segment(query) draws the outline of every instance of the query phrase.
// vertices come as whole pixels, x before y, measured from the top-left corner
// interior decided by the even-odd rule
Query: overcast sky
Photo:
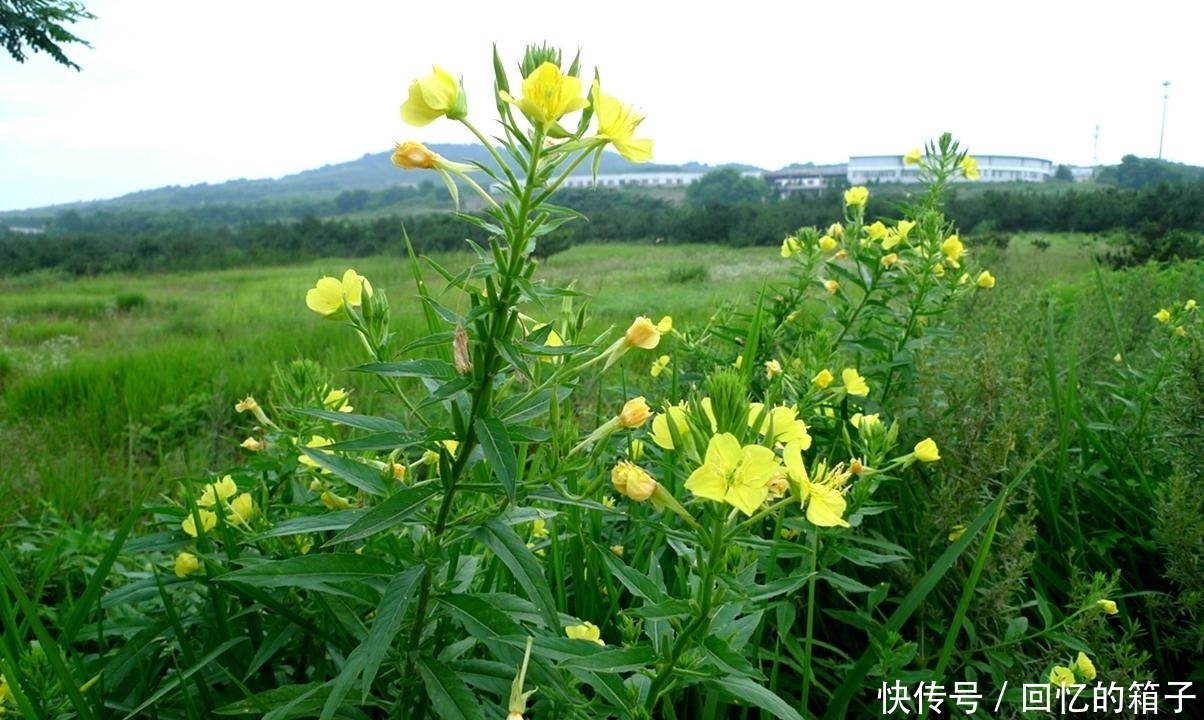
[[[490,45],[495,41],[513,68],[526,43],[545,40],[581,54],[586,68],[599,67],[607,91],[644,112],[643,135],[654,139],[654,162],[749,163],[772,170],[794,162],[844,162],[850,154],[901,154],[948,129],[974,153],[1030,155],[1068,164],[1117,163],[1122,155],[1158,156],[1164,81],[1170,81],[1163,156],[1170,160],[1204,166],[1204,61],[1199,38],[1201,11],[1183,0],[1112,4],[1056,0],[992,2],[773,2],[754,0],[722,3],[631,1],[541,3],[488,0],[323,0],[88,0],[96,19],[73,27],[93,47],[67,46],[79,73],[36,54],[22,66],[0,52],[0,210],[110,197],[141,189],[243,178],[277,177],[390,149],[395,141],[468,142],[459,125],[445,120],[422,129],[404,126],[397,111],[410,82],[436,63],[466,80],[471,118],[484,129],[492,120]]]

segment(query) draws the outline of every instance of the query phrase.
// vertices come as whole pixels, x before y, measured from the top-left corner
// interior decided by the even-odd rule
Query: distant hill
[[[402,185],[417,185],[424,180],[439,183],[431,174],[401,171],[390,162],[391,151],[367,154],[356,160],[328,165],[275,179],[240,179],[214,184],[205,183],[188,186],[171,186],[134,192],[113,199],[73,203],[16,211],[0,212],[0,220],[11,222],[26,220],[41,221],[51,215],[70,210],[83,213],[105,211],[157,211],[184,210],[204,205],[251,205],[269,203],[279,204],[297,200],[328,200],[343,192],[363,190],[375,191]],[[716,168],[695,162],[679,166],[630,163],[614,152],[604,152],[599,173],[680,172],[706,172]],[[473,144],[431,144],[431,150],[451,160],[492,164],[492,159],[483,147]],[[749,165],[729,165],[742,170],[759,170]],[[575,174],[588,174],[590,170],[587,162]]]

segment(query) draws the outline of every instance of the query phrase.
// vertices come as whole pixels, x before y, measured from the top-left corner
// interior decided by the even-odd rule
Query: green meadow
[[[913,554],[907,566],[875,559],[835,592],[842,599],[872,598],[861,608],[830,602],[817,618],[872,631],[879,665],[857,668],[869,689],[878,677],[909,677],[907,668],[957,667],[961,678],[1045,680],[1051,667],[1086,649],[1102,677],[1118,683],[1204,680],[1198,649],[1204,641],[1204,585],[1194,570],[1204,558],[1204,493],[1199,488],[1204,402],[1204,355],[1198,330],[1180,343],[1154,313],[1204,295],[1204,268],[1196,262],[1110,271],[1096,264],[1108,241],[1094,236],[1019,234],[999,248],[964,239],[975,264],[989,269],[998,282],[947,311],[941,341],[914,359],[908,438],[937,437],[942,460],[932,469],[883,489],[880,532]],[[312,359],[332,372],[331,385],[349,388],[356,413],[390,415],[395,407],[371,378],[350,370],[364,358],[352,334],[306,309],[305,294],[318,278],[352,267],[389,293],[394,330],[403,340],[428,334],[410,264],[404,257],[330,259],[292,266],[172,275],[111,276],[74,280],[35,274],[0,280],[0,483],[4,544],[22,542],[13,562],[32,576],[49,607],[86,614],[73,600],[89,580],[89,570],[142,497],[155,508],[184,502],[185,488],[254,460],[240,445],[250,426],[234,405],[248,394],[267,400],[279,372],[295,359]],[[574,307],[586,307],[584,338],[626,327],[635,315],[672,315],[675,330],[707,346],[709,334],[790,285],[778,248],[591,243],[544,260],[534,279],[580,292]],[[769,668],[768,688],[789,698],[799,680],[784,680],[812,659],[810,615],[805,649],[787,636],[745,635],[746,653]],[[862,648],[865,638],[817,631],[819,646],[839,657],[816,678],[816,690],[869,713],[872,689],[859,700],[840,694],[838,669],[854,666],[835,644]],[[767,699],[763,716],[686,693],[679,717],[796,717]],[[182,681],[158,689],[165,717],[183,717],[218,703]],[[942,554],[966,524],[986,522],[983,508],[999,507],[986,532],[958,561]],[[220,683],[226,671],[182,643],[178,661]],[[927,588],[913,606],[910,594],[898,606],[919,614],[903,628],[883,609],[908,588]],[[654,353],[632,353],[619,364],[623,380],[646,378]],[[262,632],[257,622],[216,618],[230,642]],[[122,718],[157,686],[149,681],[109,709]],[[118,561],[116,572],[149,591],[145,564]],[[434,300],[460,310],[456,294],[441,295],[435,265],[423,263]],[[441,254],[430,259],[454,274],[474,260],[467,254]],[[490,668],[498,694],[504,696],[513,668]],[[1119,618],[1090,611],[1101,597],[1121,605]],[[559,305],[525,309],[533,318],[551,317]],[[160,665],[143,675],[171,677],[180,669]],[[925,568],[941,568],[942,584],[929,586]],[[949,638],[950,618],[967,636]],[[746,664],[733,654],[720,663]]]

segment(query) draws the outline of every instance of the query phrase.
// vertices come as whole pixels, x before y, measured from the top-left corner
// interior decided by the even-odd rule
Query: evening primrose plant
[[[909,550],[875,530],[875,519],[892,511],[881,492],[940,468],[940,438],[915,437],[896,401],[907,389],[908,363],[939,332],[939,315],[952,301],[992,286],[939,209],[943,185],[974,167],[947,136],[917,157],[927,192],[902,222],[889,226],[869,220],[870,190],[850,188],[841,220],[825,230],[801,230],[782,243],[792,284],[758,298],[742,324],[675,327],[671,307],[650,307],[624,327],[586,337],[586,308],[577,292],[541,283],[535,257],[541,240],[578,214],[553,204],[556,188],[585,163],[595,169],[608,148],[636,163],[651,159],[652,142],[639,136],[640,114],[554,48],[533,45],[511,69],[494,50],[492,97],[469,98],[455,73],[438,65],[410,85],[399,114],[410,127],[457,122],[479,140],[492,162],[459,163],[407,138],[392,156],[401,172],[437,172],[452,192],[476,195],[483,212],[458,215],[487,239],[466,242],[473,260],[454,270],[410,253],[424,335],[400,336],[391,327],[393,278],[368,277],[349,267],[298,290],[293,302],[346,329],[364,351],[354,392],[309,360],[282,366],[267,393],[230,401],[242,422],[243,464],[194,480],[151,509],[159,532],[130,544],[159,558],[104,602],[115,621],[96,631],[108,664],[91,692],[123,717],[249,715],[273,718],[615,718],[838,717],[872,707],[872,683],[942,678],[955,659],[952,646],[935,663],[915,668],[904,625],[972,540],[991,537],[1002,500],[972,518],[903,598],[890,588]],[[80,717],[101,716],[81,701]]]

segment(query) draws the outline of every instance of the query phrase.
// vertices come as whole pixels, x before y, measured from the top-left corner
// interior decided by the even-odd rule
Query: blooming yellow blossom
[[[826,234],[835,238],[839,238],[844,236],[844,229],[841,223],[835,222],[830,225]]]
[[[1184,304],[1184,311],[1194,311],[1197,307],[1197,303],[1195,299],[1188,299]]]
[[[767,379],[772,380],[778,377],[782,374],[783,370],[780,362],[775,359],[772,359],[765,362],[765,367]]]
[[[611,552],[618,557],[623,557],[625,550],[624,546],[620,544],[617,544],[610,547]]]
[[[829,473],[823,463],[817,467],[816,480],[812,481],[806,469],[802,456],[803,449],[800,443],[792,442],[787,445],[783,453],[783,457],[788,475],[800,490],[800,503],[805,507],[807,520],[817,527],[849,527],[849,523],[843,517],[847,509],[847,502],[841,490],[849,475],[834,468],[834,473]]]
[[[659,343],[661,333],[657,326],[647,316],[638,316],[629,327],[625,334],[625,342],[628,347],[638,347],[644,349],[654,349]]]
[[[787,236],[783,241],[781,246],[780,253],[781,257],[788,258],[801,251],[801,245],[797,237],[793,236]]]
[[[1071,668],[1077,678],[1083,681],[1089,681],[1095,679],[1097,675],[1096,669],[1090,658],[1080,651],[1077,655],[1076,659]]]
[[[582,625],[568,626],[565,629],[566,636],[572,639],[577,639],[591,641],[601,645],[605,644],[600,636],[600,629],[589,621],[585,621]]]
[[[684,405],[674,405],[667,408],[665,412],[656,414],[652,420],[651,431],[649,436],[654,443],[663,449],[670,450],[675,448],[673,437],[675,431],[680,438],[688,437],[689,428],[686,409]],[[673,430],[669,428],[672,421]]]
[[[1186,330],[1183,324],[1175,327],[1174,331],[1177,336],[1182,337],[1186,336]]]
[[[354,409],[345,401],[349,398],[349,393],[345,388],[331,389],[326,395],[323,401],[323,406],[332,410],[336,409],[340,412],[350,412]]]
[[[926,438],[915,445],[913,451],[916,459],[922,462],[934,462],[940,459],[938,446],[932,438]]]
[[[881,262],[884,268],[889,268],[894,266],[898,261],[898,257],[897,253],[892,252],[882,257]]]
[[[610,142],[621,156],[631,162],[640,163],[646,162],[652,158],[652,141],[648,139],[634,139],[635,130],[644,119],[629,106],[624,105],[616,99],[601,92],[599,82],[595,80],[592,87],[592,94],[595,112],[598,122],[598,137]]]
[[[217,501],[226,501],[238,492],[238,487],[231,475],[224,475],[217,483],[207,484],[196,504],[201,507],[211,507],[215,505]]]
[[[523,96],[521,100],[516,100],[503,90],[500,95],[503,100],[517,106],[532,123],[546,127],[556,122],[565,114],[588,107],[589,102],[582,94],[582,85],[578,78],[563,74],[557,66],[550,62],[544,62],[527,76],[522,83]]]
[[[1155,319],[1162,323],[1169,323],[1171,316],[1169,312],[1166,308],[1161,308],[1154,316]]]
[[[830,235],[825,235],[819,239],[819,246],[822,251],[826,252],[830,252],[836,249],[838,245],[837,240]]]
[[[372,289],[364,277],[356,273],[354,269],[348,269],[344,274],[341,281],[335,277],[325,276],[318,281],[315,286],[306,293],[306,304],[311,310],[328,317],[335,315],[346,306],[360,307],[363,294],[372,295]]]
[[[658,377],[670,363],[670,359],[669,355],[660,355],[652,364],[650,371],[651,377]]]
[[[833,374],[827,369],[823,369],[812,378],[811,382],[819,388],[822,389],[829,387],[834,380]]]
[[[618,417],[619,425],[624,428],[631,429],[637,428],[643,425],[651,415],[651,410],[643,396],[639,396],[626,402]]]
[[[849,189],[844,192],[844,199],[846,206],[853,207],[864,207],[868,201],[869,193],[868,189],[863,186],[856,186]]]
[[[313,449],[319,449],[333,444],[332,440],[324,437],[315,435],[310,437],[310,439],[306,442],[305,447]],[[299,462],[311,468],[319,468],[320,466],[306,454],[301,454],[298,458]]]
[[[657,489],[658,483],[650,474],[640,467],[629,461],[624,460],[618,462],[612,470],[611,481],[617,491],[633,500],[642,502],[651,498]]]
[[[230,515],[230,519],[235,522],[243,524],[248,523],[255,513],[253,499],[249,493],[242,493],[230,501],[229,507]]]
[[[921,149],[917,147],[912,149],[905,154],[903,160],[905,165],[918,165],[921,161],[922,157],[922,153]]]
[[[873,241],[879,241],[886,237],[888,231],[884,223],[880,221],[875,221],[875,222],[866,227],[865,230],[868,240]]]
[[[437,66],[432,66],[433,73],[426,77],[414,80],[409,88],[407,101],[401,105],[401,117],[404,122],[419,127],[427,125],[440,117],[446,116],[454,120],[466,117],[466,98],[461,84],[447,71]]]
[[[854,368],[845,368],[842,372],[842,382],[848,394],[853,396],[864,397],[868,396],[869,390],[868,385],[863,377]]]
[[[1118,614],[1118,606],[1113,600],[1107,599],[1100,599],[1096,604],[1101,610],[1107,614]]]
[[[235,404],[235,408],[236,412],[253,411],[260,408],[260,407],[256,400],[253,396],[249,395],[242,400]]]
[[[952,267],[959,267],[959,261],[964,252],[964,246],[958,235],[952,235],[944,241],[940,247],[942,253]]]
[[[983,270],[978,276],[975,281],[977,287],[985,289],[994,288],[996,281],[989,271]]]
[[[533,520],[531,534],[532,538],[540,539],[549,537],[549,531],[545,519],[541,517],[538,517]]]
[[[835,294],[839,288],[839,282],[834,279],[828,279],[823,282],[825,290],[830,294]]]
[[[1073,671],[1069,668],[1062,666],[1055,666],[1051,672],[1049,678],[1049,682],[1054,685],[1065,689],[1075,684],[1075,677]]]
[[[685,488],[697,496],[730,504],[750,516],[765,503],[769,495],[769,482],[781,470],[774,451],[759,445],[741,446],[735,436],[729,433],[721,433],[712,437],[707,448],[704,463],[692,473],[685,483]]]
[[[263,448],[263,443],[254,437],[249,436],[241,443],[241,447],[252,452],[260,452]]]
[[[976,159],[966,154],[960,164],[960,168],[965,178],[972,181],[980,179],[980,173]]]
[[[803,450],[810,449],[812,440],[806,423],[797,417],[797,407],[781,405],[766,410],[762,403],[749,403],[748,426],[753,428],[759,420],[758,434],[772,438],[773,443],[783,443],[798,442]]]
[[[184,578],[200,569],[200,563],[197,556],[189,552],[180,552],[177,556],[174,563],[174,574],[180,578]]]
[[[201,523],[201,528],[205,531],[210,530],[216,526],[217,518],[216,513],[210,510],[201,509],[196,512],[200,515]],[[192,537],[197,537],[198,533],[194,515],[190,512],[181,523],[181,529],[187,534]]]

